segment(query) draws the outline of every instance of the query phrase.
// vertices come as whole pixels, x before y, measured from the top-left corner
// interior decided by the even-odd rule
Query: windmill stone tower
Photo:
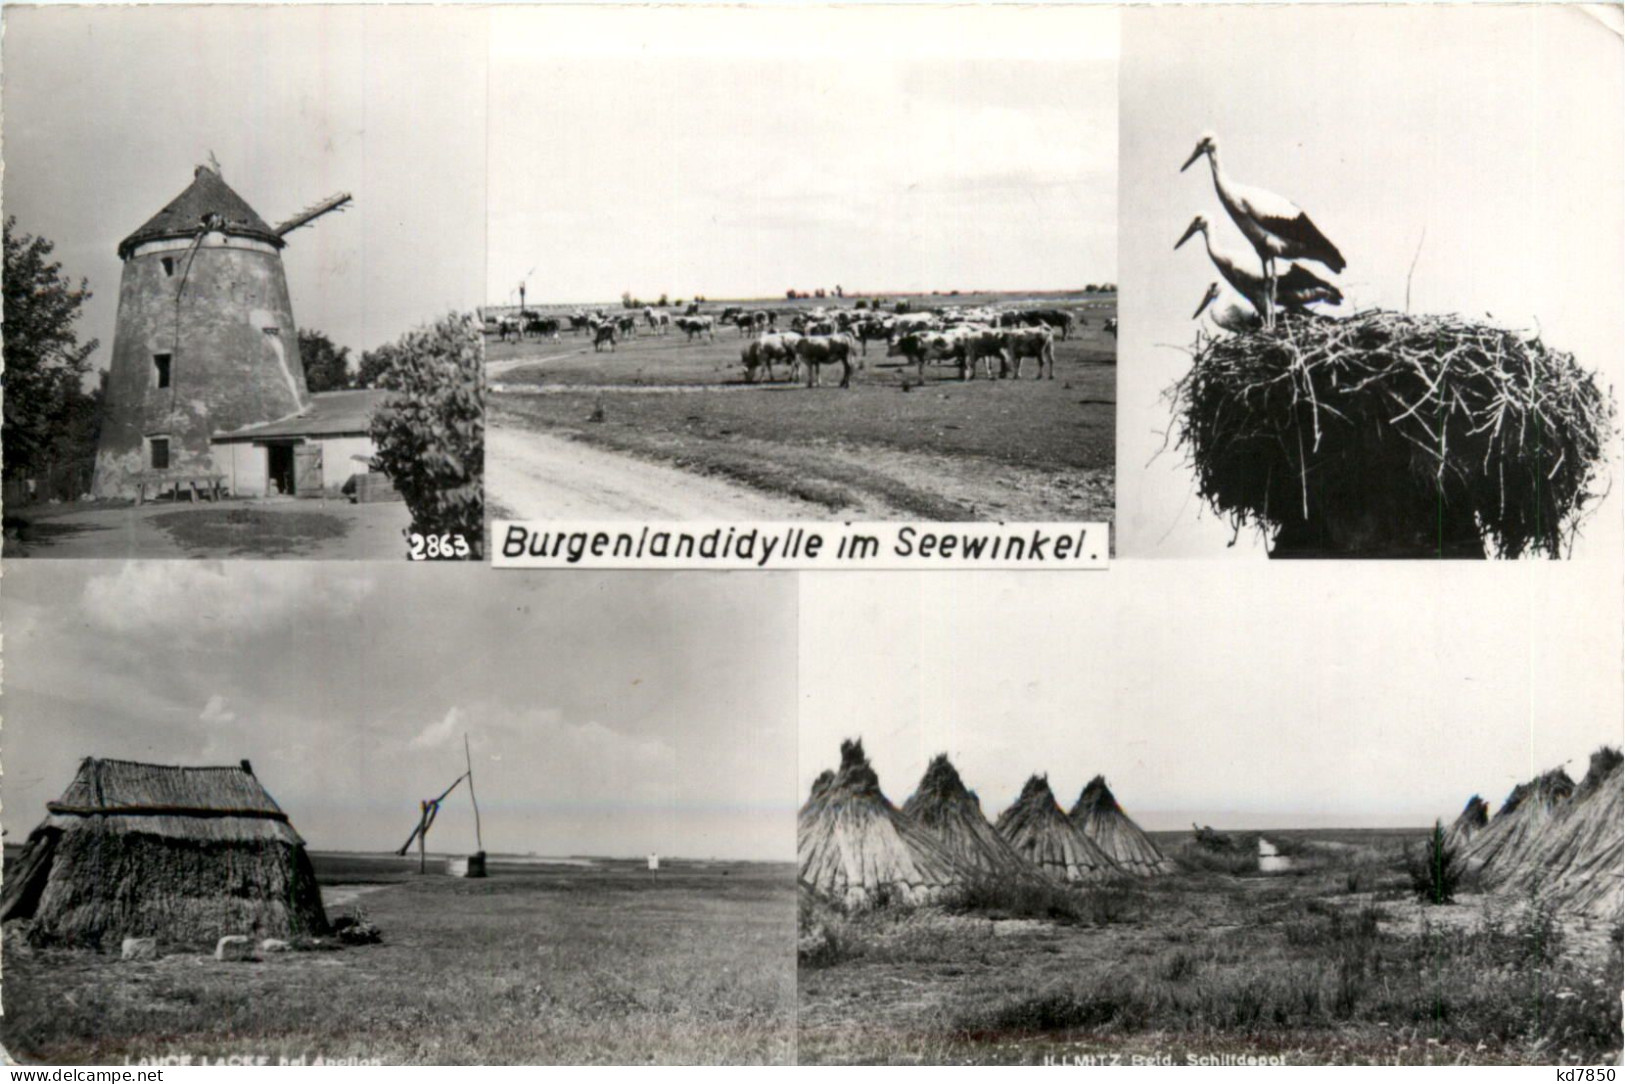
[[[92,492],[98,497],[129,496],[142,480],[212,471],[211,438],[214,434],[298,415],[311,399],[298,348],[297,329],[280,254],[286,233],[349,201],[348,194],[334,197],[272,228],[223,180],[217,166],[199,166],[189,187],[117,246],[123,265],[116,327]]]

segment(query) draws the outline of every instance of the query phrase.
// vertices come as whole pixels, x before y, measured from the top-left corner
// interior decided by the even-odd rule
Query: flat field
[[[1130,886],[1077,891],[1074,912],[1062,918],[1003,917],[991,910],[919,910],[840,915],[805,897],[802,901],[798,1056],[802,1063],[1131,1063],[1133,1059],[1236,1064],[1239,1058],[1281,1058],[1287,1063],[1452,1063],[1617,1064],[1620,1054],[1621,931],[1565,918],[1532,903],[1467,892],[1447,906],[1426,906],[1408,894],[1401,849],[1409,837],[1387,832],[1264,833],[1293,863],[1286,873],[1224,872],[1159,842],[1186,867],[1180,873]]]
[[[1022,379],[960,381],[955,368],[927,366],[923,383],[879,342],[869,343],[866,364],[845,391],[827,371],[821,389],[787,382],[745,384],[737,330],[721,328],[713,341],[646,334],[596,354],[586,336],[488,344],[490,435],[486,482],[493,514],[529,518],[570,516],[696,518],[733,512],[765,518],[1111,521],[1114,502],[1116,341],[1102,325],[1117,312],[1113,295],[1052,294],[918,299],[918,303],[1028,303],[1065,308],[1088,322],[1056,345],[1055,380],[1034,380],[1031,361]],[[808,302],[747,302],[779,313],[780,326]],[[562,442],[589,447],[572,460]]]
[[[81,951],[27,949],[15,935],[6,938],[0,1042],[20,1062],[105,1064],[169,1058],[301,1061],[359,1059],[395,1063],[754,1063],[791,1061],[794,1049],[794,875],[788,864],[666,862],[658,873],[624,860],[560,866],[493,859],[490,877],[479,881],[418,874],[409,860],[357,855],[315,855],[330,917],[358,909],[382,930],[383,944],[275,955],[257,963],[217,963],[205,949],[177,949],[150,963]]]

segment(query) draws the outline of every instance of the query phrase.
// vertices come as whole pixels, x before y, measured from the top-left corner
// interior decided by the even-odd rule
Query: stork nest
[[[1617,423],[1613,398],[1570,356],[1517,333],[1451,316],[1414,316],[1377,309],[1342,320],[1312,315],[1282,315],[1274,330],[1198,338],[1192,368],[1172,390],[1176,438],[1196,469],[1199,495],[1238,531],[1249,525],[1276,535],[1319,536],[1350,554],[1378,553],[1404,535],[1429,545],[1448,534],[1466,535],[1470,548],[1511,558],[1530,553],[1559,557],[1567,552],[1586,506],[1599,496],[1602,465]]]

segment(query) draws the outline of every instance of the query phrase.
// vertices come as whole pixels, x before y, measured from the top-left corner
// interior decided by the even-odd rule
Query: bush
[[[1418,897],[1429,904],[1439,905],[1452,903],[1465,871],[1465,867],[1456,848],[1450,845],[1441,821],[1437,821],[1432,834],[1418,851],[1407,855],[1407,871],[1414,891]]]
[[[1081,896],[1060,886],[1037,880],[1017,880],[982,877],[961,886],[944,899],[943,908],[951,913],[973,913],[989,917],[1046,919],[1066,924],[1082,924],[1089,921],[1090,914]]]
[[[374,414],[370,433],[378,450],[370,466],[387,474],[403,497],[412,516],[411,532],[426,535],[460,534],[469,542],[471,559],[483,559],[484,380],[481,335],[471,315],[450,315],[401,339],[391,351],[388,368],[380,376],[379,385],[394,392]]]

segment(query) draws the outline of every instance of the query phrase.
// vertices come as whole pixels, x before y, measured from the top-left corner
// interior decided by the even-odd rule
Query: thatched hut
[[[1035,775],[1028,780],[1016,802],[999,816],[996,828],[1018,853],[1055,880],[1068,883],[1102,881],[1120,876],[1121,872],[1110,859],[1059,806],[1045,776]]]
[[[1275,329],[1199,338],[1190,370],[1174,389],[1177,440],[1191,458],[1200,497],[1238,530],[1250,526],[1266,531],[1275,557],[1473,557],[1565,554],[1581,514],[1607,488],[1599,474],[1616,429],[1613,399],[1567,354],[1550,348],[1536,338],[1454,317],[1371,311],[1346,319],[1282,313]]]
[[[1544,773],[1527,782],[1516,785],[1499,810],[1469,846],[1466,857],[1470,868],[1487,871],[1486,878],[1493,884],[1496,866],[1516,860],[1516,856],[1527,851],[1550,823],[1559,808],[1572,798],[1575,788],[1573,781],[1560,767]]]
[[[1147,877],[1175,872],[1177,868],[1137,824],[1126,813],[1116,799],[1103,776],[1097,774],[1084,788],[1069,815],[1072,821],[1120,868],[1130,874]]]
[[[950,853],[929,832],[905,816],[882,794],[877,777],[858,740],[842,742],[840,770],[830,776],[820,775],[798,817],[798,852],[800,881],[826,899],[856,909],[895,903],[914,904],[933,902],[966,878]]]
[[[978,796],[966,787],[945,753],[931,759],[917,790],[902,806],[903,814],[932,834],[963,870],[987,878],[1005,880],[1039,879],[1041,874],[1010,846],[985,817]]]
[[[1446,840],[1449,846],[1458,850],[1469,845],[1479,832],[1487,826],[1489,819],[1488,805],[1481,796],[1474,794],[1448,830]]]
[[[245,761],[230,767],[185,767],[86,757],[61,799],[47,803],[48,817],[30,834],[0,893],[0,920],[29,919],[28,937],[33,942],[102,948],[128,937],[153,937],[172,945],[213,945],[220,936],[238,934],[280,938],[325,933],[327,922],[314,872],[303,841]]]

